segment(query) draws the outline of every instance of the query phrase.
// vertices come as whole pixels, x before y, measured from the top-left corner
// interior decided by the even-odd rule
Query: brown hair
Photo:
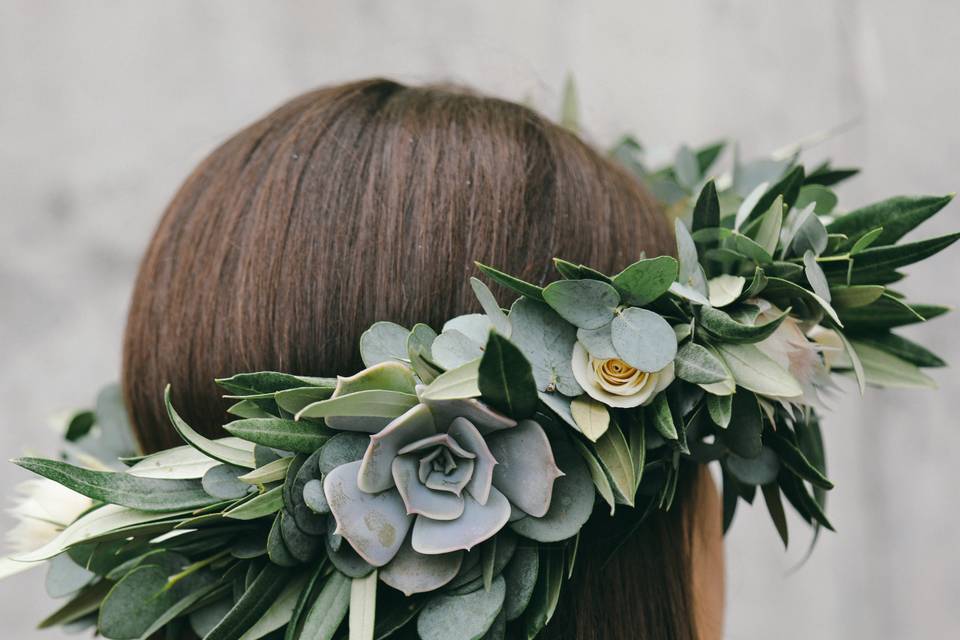
[[[166,211],[145,256],[135,285],[124,342],[123,388],[133,424],[146,451],[181,444],[165,418],[162,388],[172,381],[174,404],[200,432],[216,436],[227,416],[212,379],[240,371],[273,370],[312,375],[350,374],[360,368],[357,345],[360,333],[374,321],[388,319],[409,326],[420,320],[438,329],[445,319],[476,308],[467,280],[477,259],[535,282],[550,280],[554,255],[614,273],[645,253],[655,255],[672,251],[671,230],[639,183],[573,135],[517,104],[444,88],[406,86],[386,80],[371,80],[314,91],[293,100],[223,143],[190,175]],[[653,517],[607,566],[619,589],[591,594],[596,577],[581,569],[564,616],[577,615],[576,636],[564,636],[555,624],[546,637],[606,638],[693,638],[688,555],[679,515]],[[620,620],[591,635],[581,622],[600,616]],[[592,567],[588,543],[582,567]],[[513,298],[506,291],[494,289],[503,302]]]

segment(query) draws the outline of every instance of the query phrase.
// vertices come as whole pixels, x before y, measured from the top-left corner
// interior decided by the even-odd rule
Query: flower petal
[[[393,460],[392,471],[395,482],[408,514],[419,514],[435,520],[452,520],[461,516],[464,510],[464,501],[462,497],[449,492],[432,490],[421,483],[418,477],[419,460],[416,454],[401,455]]]
[[[468,550],[494,535],[504,527],[508,520],[511,512],[510,503],[502,493],[492,487],[487,504],[482,506],[468,494],[464,495],[465,509],[461,517],[451,521],[438,521],[423,517],[418,517],[413,528],[412,545],[415,550],[424,554],[441,554],[463,549]]]
[[[492,432],[517,426],[516,421],[494,410],[478,400],[473,398],[458,400],[421,400],[430,407],[434,414],[438,427],[443,431],[443,426],[451,423],[456,417],[463,417],[470,421],[480,433],[485,435]]]
[[[655,393],[659,373],[651,373],[644,378],[644,383],[637,387],[635,395],[622,395],[609,392],[600,384],[590,363],[590,355],[578,341],[574,346],[571,364],[575,378],[586,393],[596,400],[608,406],[620,408],[632,408],[650,401]],[[673,362],[671,362],[661,371],[671,370],[670,380],[672,381]]]
[[[357,478],[361,462],[357,461],[336,468],[324,478],[324,492],[332,514],[338,524],[336,532],[344,537],[364,560],[376,567],[385,565],[396,555],[411,525],[412,517],[408,515],[403,501],[398,491],[393,489],[376,494],[364,492],[357,485]]]
[[[460,417],[453,420],[448,431],[463,447],[476,455],[474,472],[467,486],[467,490],[481,505],[485,505],[488,499],[493,476],[493,470],[497,462],[479,431],[470,421],[465,418]]]
[[[380,570],[379,577],[386,584],[403,592],[406,596],[433,591],[449,583],[457,574],[461,566],[464,554],[461,550],[447,554],[425,555],[413,551],[409,536],[394,559]]]
[[[371,436],[369,445],[364,455],[358,476],[358,485],[360,489],[369,493],[376,493],[391,488],[394,484],[391,466],[399,451],[408,444],[437,433],[429,407],[421,404],[412,408],[394,420],[381,431]]]
[[[493,470],[493,486],[503,492],[511,502],[527,514],[540,517],[547,513],[550,506],[554,480],[563,475],[557,466],[548,438],[540,425],[531,420],[522,420],[516,428],[492,435],[486,440],[498,464]]]

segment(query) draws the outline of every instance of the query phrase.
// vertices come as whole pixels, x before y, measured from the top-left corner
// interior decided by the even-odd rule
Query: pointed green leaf
[[[678,262],[670,256],[660,256],[656,258],[640,260],[632,264],[613,277],[613,285],[622,296],[625,303],[636,306],[643,306],[652,302],[667,292],[672,284],[678,277]]]
[[[572,399],[570,408],[572,416],[579,427],[581,432],[589,439],[594,442],[606,432],[610,424],[610,413],[604,405],[585,395]]]
[[[525,297],[541,302],[543,302],[542,288],[532,284],[523,281],[486,265],[476,262],[476,266],[486,275],[499,284],[508,288]]]
[[[907,233],[944,208],[954,198],[952,194],[945,196],[895,197],[863,207],[838,218],[829,225],[829,232],[834,233],[843,233],[854,240],[879,227],[883,227],[883,231],[876,240],[877,244],[886,245],[895,243]]]
[[[208,439],[195,431],[178,415],[171,403],[171,386],[167,385],[164,398],[167,411],[173,425],[182,438],[191,446],[212,458],[225,463],[252,469],[256,467],[252,448],[247,449],[229,445],[221,441]]]
[[[772,255],[776,249],[779,242],[781,229],[783,218],[783,196],[777,196],[777,197],[760,219],[760,223],[755,238],[757,244],[761,246],[768,254]]]
[[[865,379],[868,384],[883,387],[924,388],[936,388],[936,383],[911,363],[896,356],[864,343],[852,341],[853,346],[862,363]]]
[[[378,389],[370,389],[350,393],[311,404],[301,410],[296,416],[296,421],[305,418],[320,418],[334,416],[356,416],[394,418],[400,415],[418,403],[416,396],[410,393]]]
[[[720,343],[717,348],[738,385],[761,395],[789,398],[802,395],[803,391],[796,379],[787,371],[752,344],[728,344]]]
[[[529,417],[535,412],[538,401],[537,389],[530,364],[516,346],[503,336],[492,331],[489,336],[486,346],[478,368],[478,387],[484,400],[496,409],[517,420]]]
[[[429,400],[445,400],[475,398],[481,395],[479,384],[479,367],[482,360],[478,358],[459,367],[443,373],[439,376],[420,393],[421,398]]]
[[[725,430],[729,425],[732,413],[732,402],[733,394],[729,395],[720,396],[708,394],[706,398],[708,412],[714,424]]]
[[[679,349],[675,358],[676,372],[677,377],[688,382],[697,384],[702,383],[712,383],[721,381],[727,378],[726,370],[721,362],[703,346],[690,342]]]
[[[699,195],[693,210],[692,227],[693,232],[703,229],[720,227],[720,206],[716,188],[714,181],[710,180],[704,186]]]
[[[331,436],[332,432],[324,427],[313,423],[275,418],[241,419],[224,425],[224,429],[232,435],[257,444],[287,451],[311,453],[322,446]]]

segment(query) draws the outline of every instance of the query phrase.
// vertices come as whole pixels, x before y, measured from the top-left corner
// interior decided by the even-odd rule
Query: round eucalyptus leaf
[[[408,356],[406,347],[409,330],[394,323],[382,321],[374,324],[361,335],[360,342],[361,357],[367,368],[383,362],[394,360],[405,361]]]
[[[732,453],[726,458],[726,468],[737,480],[750,485],[763,485],[768,484],[776,480],[780,469],[780,460],[774,451],[767,447],[763,447],[759,455],[754,458],[745,458]]]
[[[543,290],[543,297],[547,304],[566,320],[577,327],[585,329],[597,329],[607,324],[613,319],[614,311],[620,303],[620,295],[614,287],[602,281],[591,279],[581,280],[561,280],[552,283]]]
[[[482,637],[494,623],[504,604],[505,592],[505,583],[502,575],[494,580],[489,591],[483,589],[464,595],[438,595],[429,600],[418,617],[417,630],[421,640],[474,640]]]
[[[100,606],[98,625],[100,631],[105,637],[118,640],[136,639],[149,629],[150,625],[179,600],[183,594],[177,589],[165,590],[168,575],[164,569],[155,565],[145,565],[134,569],[113,586]]]
[[[95,573],[78,564],[65,552],[49,560],[45,583],[47,594],[53,598],[61,598],[73,594],[90,583],[96,577]]]
[[[202,487],[209,495],[222,500],[230,500],[242,498],[254,487],[238,478],[248,472],[247,469],[226,464],[220,464],[210,468],[202,477]]]
[[[618,354],[613,344],[611,332],[611,324],[608,323],[602,327],[590,330],[582,329],[577,329],[577,338],[591,356],[598,359],[606,359],[617,358]]]
[[[445,331],[433,341],[431,349],[434,362],[449,371],[480,357],[484,354],[482,346],[486,341],[486,335],[482,342],[478,342],[456,329],[450,329]]]
[[[515,302],[511,309],[509,317],[512,326],[511,341],[519,348],[530,364],[539,391],[558,391],[567,396],[576,396],[583,393],[573,373],[571,362],[574,345],[576,341],[576,329],[545,304],[526,298],[521,298]]]
[[[514,554],[512,559],[505,569],[504,576],[506,584],[506,595],[504,609],[507,621],[511,621],[519,617],[524,611],[529,603],[537,582],[539,567],[539,554],[536,547],[528,546],[519,546]]]
[[[649,310],[637,308],[628,308],[619,313],[612,323],[611,330],[612,340],[620,358],[628,364],[642,371],[651,372],[659,371],[668,365],[677,354],[677,342],[676,335],[667,321],[659,315]]]

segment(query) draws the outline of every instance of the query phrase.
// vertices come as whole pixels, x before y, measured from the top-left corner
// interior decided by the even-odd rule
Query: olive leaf
[[[695,384],[704,383],[708,384],[722,381],[728,377],[726,369],[720,361],[708,350],[702,346],[689,341],[682,347],[678,351],[674,361],[676,367],[675,371],[678,378]]]

